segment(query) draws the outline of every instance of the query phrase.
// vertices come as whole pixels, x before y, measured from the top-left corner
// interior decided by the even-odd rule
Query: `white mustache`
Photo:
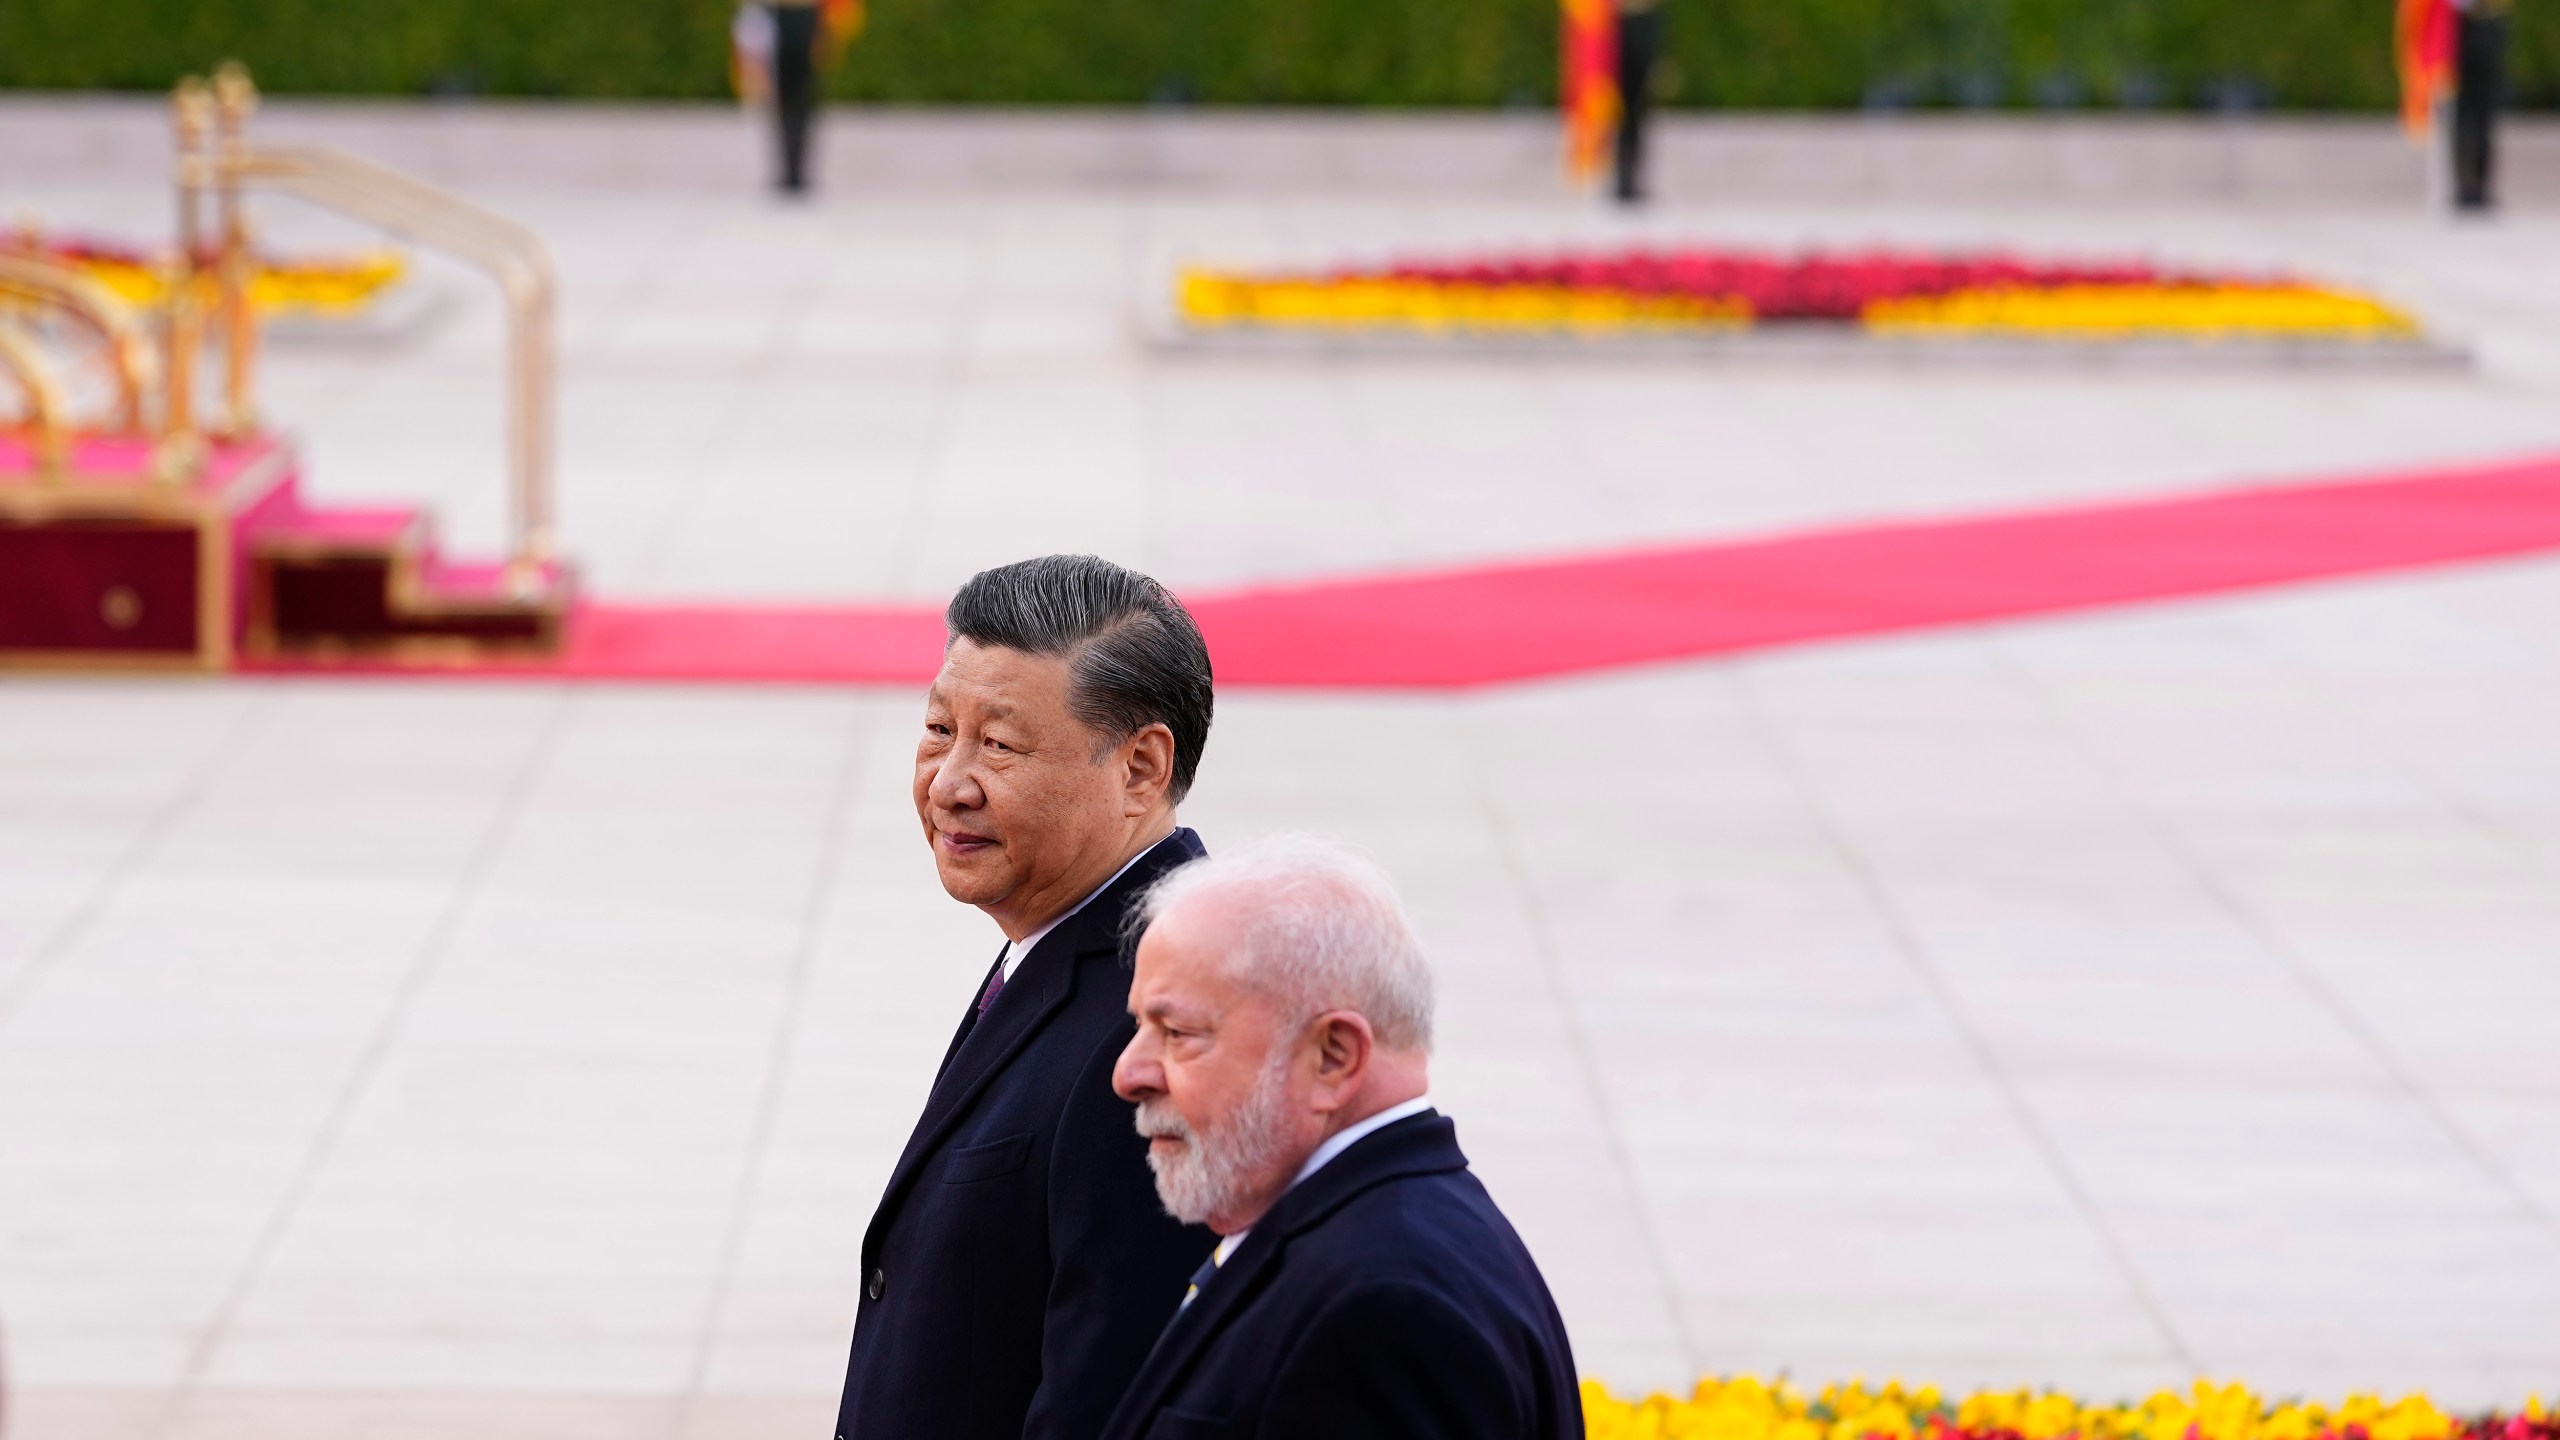
[[[1178,1113],[1162,1102],[1151,1100],[1138,1105],[1135,1115],[1135,1127],[1140,1135],[1149,1139],[1172,1138],[1191,1144],[1195,1138],[1191,1129]]]

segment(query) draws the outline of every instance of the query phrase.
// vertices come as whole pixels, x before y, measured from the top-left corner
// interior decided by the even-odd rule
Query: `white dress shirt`
[[[1009,983],[1022,962],[1043,938],[1059,925],[1079,912],[1097,896],[1108,889],[1142,858],[1155,847],[1151,845],[1134,856],[1107,880],[1097,887],[1073,907],[1017,942],[1009,940],[1001,956],[1002,973],[1005,982]]]

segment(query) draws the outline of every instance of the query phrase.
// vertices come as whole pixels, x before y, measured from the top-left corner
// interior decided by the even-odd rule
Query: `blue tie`
[[[1189,1280],[1190,1287],[1176,1313],[1181,1314],[1198,1297],[1201,1288],[1211,1280],[1220,1268],[1220,1263],[1215,1249],[1195,1271]]]

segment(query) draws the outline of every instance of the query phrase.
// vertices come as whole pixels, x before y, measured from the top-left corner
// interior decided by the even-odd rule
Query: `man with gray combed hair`
[[[1160,582],[1094,556],[1049,555],[973,575],[948,605],[945,661],[923,698],[911,795],[944,892],[993,920],[1005,943],[981,975],[952,986],[965,1007],[910,1138],[891,1171],[862,1242],[860,1292],[835,1440],[1090,1440],[1116,1403],[1215,1237],[1169,1218],[1156,1204],[1143,1140],[1131,1133],[1111,1072],[1133,1028],[1125,1009],[1130,915],[1148,886],[1205,852],[1175,811],[1192,786],[1215,708],[1211,661],[1196,623]]]
[[[1114,1068],[1114,1090],[1133,1104],[1165,1211],[1185,1223],[1204,1223],[1222,1238],[1102,1433],[1106,1439],[1248,1433],[1271,1440],[1347,1437],[1552,1440],[1583,1435],[1576,1374],[1564,1327],[1535,1263],[1480,1183],[1427,1095],[1433,1004],[1432,973],[1391,885],[1375,864],[1325,842],[1287,837],[1193,863],[1158,880],[1147,893],[1128,1006],[1139,1027]]]

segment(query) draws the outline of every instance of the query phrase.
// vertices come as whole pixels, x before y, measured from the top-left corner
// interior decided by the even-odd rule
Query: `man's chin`
[[[937,843],[934,853],[938,877],[947,894],[960,903],[981,906],[1000,901],[1013,887],[1013,878],[1004,864],[1000,850],[993,846],[970,852],[954,852]]]
[[[1220,1197],[1210,1194],[1196,1174],[1178,1166],[1166,1166],[1152,1152],[1149,1157],[1159,1200],[1167,1215],[1184,1224],[1201,1224],[1220,1208]]]

